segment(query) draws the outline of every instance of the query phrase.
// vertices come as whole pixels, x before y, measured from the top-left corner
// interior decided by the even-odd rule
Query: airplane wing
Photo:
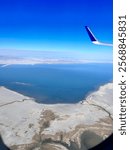
[[[91,41],[93,41],[91,42],[98,45],[109,46],[113,46],[113,44],[106,43],[100,42],[98,41],[92,32],[89,28],[88,26],[85,26],[87,32]]]

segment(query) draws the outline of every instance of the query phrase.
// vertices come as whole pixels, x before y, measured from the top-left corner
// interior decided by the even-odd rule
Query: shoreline
[[[96,136],[98,136],[104,139],[109,136],[112,132],[112,82],[100,87],[97,91],[93,92],[84,100],[74,104],[44,104],[38,103],[31,98],[10,90],[4,87],[0,87],[0,114],[1,112],[0,121],[0,133],[4,141],[8,146],[13,148],[13,150],[21,150],[21,146],[25,150],[29,149],[30,146],[34,147],[39,140],[46,141],[47,139],[51,139],[50,143],[40,146],[44,147],[45,145],[51,149],[52,145],[56,145],[55,140],[56,142],[60,141],[60,147],[62,142],[67,144],[69,148],[73,140],[78,147],[76,150],[81,147],[82,143],[81,138],[82,134],[86,132],[92,132]],[[98,143],[93,143],[90,147],[95,145],[99,143],[99,140]],[[54,144],[49,144],[52,142]],[[27,149],[24,147],[28,147]],[[55,150],[59,150],[58,148]]]
[[[5,86],[0,86],[0,89],[2,87],[11,91],[13,91],[22,95],[29,98],[30,99],[31,99],[37,103],[42,104],[48,105],[63,104],[74,104],[81,103],[86,99],[93,93],[94,93],[99,90],[100,90],[100,88],[108,84],[113,84],[113,82],[108,82],[110,83],[105,83],[95,87],[95,89],[90,91],[86,94],[85,94],[84,98],[78,101],[74,102],[69,102],[67,103],[63,102],[53,103],[41,102],[41,100],[32,96],[28,95],[30,94],[25,94],[24,92],[16,91],[12,89]],[[31,86],[31,84],[22,82],[17,82],[17,84],[18,84],[21,85],[19,84],[24,85]]]
[[[48,61],[44,60],[42,63],[40,59],[40,62],[30,61],[29,63],[27,59],[27,61],[25,60],[21,61],[23,62],[17,62],[16,60],[16,62],[12,60],[13,61],[6,62],[6,63],[4,62],[0,62],[0,66],[2,67],[6,67],[12,65],[67,65],[74,64],[72,65],[83,64],[92,64],[90,63],[95,64],[93,63],[100,64],[113,64],[113,62],[111,61],[106,62],[104,61],[96,61],[82,60],[67,61],[50,60]]]

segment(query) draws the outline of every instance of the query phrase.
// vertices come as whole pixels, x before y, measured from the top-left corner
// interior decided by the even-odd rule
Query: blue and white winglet
[[[99,45],[108,46],[113,46],[113,44],[105,43],[98,41],[92,32],[89,28],[88,26],[85,26],[87,32],[92,43]]]

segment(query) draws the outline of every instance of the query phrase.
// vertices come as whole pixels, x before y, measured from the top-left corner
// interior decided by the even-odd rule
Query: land
[[[103,60],[101,61],[96,61],[89,59],[85,59],[88,57],[84,56],[87,54],[81,52],[71,51],[65,52],[67,51],[42,51],[22,50],[4,49],[0,49],[0,65],[4,67],[9,66],[7,65],[12,65],[16,64],[21,65],[27,65],[44,64],[79,64],[92,63],[106,63],[106,61],[104,62]],[[111,61],[107,61],[107,63],[112,63]]]
[[[10,149],[15,150],[86,150],[98,144],[104,140],[111,135],[112,131],[113,113],[113,92],[112,83],[109,83],[103,86],[102,86],[96,91],[92,93],[83,100],[78,103],[74,104],[43,104],[37,103],[34,99],[20,94],[10,90],[4,87],[0,87],[0,133],[2,138],[4,142]]]
[[[67,59],[45,59],[41,58],[43,59],[37,58],[17,58],[5,59],[4,56],[1,60],[0,58],[0,64],[3,68],[4,67],[11,65],[29,65],[44,64],[79,64],[92,63],[92,62],[94,63],[94,61],[91,61],[83,59],[72,59],[74,60],[69,59],[65,60]],[[101,62],[97,62],[95,61],[96,63],[100,63]]]

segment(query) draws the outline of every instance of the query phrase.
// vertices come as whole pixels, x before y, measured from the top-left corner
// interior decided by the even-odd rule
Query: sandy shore
[[[112,95],[113,92],[112,83],[110,83],[100,87],[98,91],[91,93],[86,99],[75,104],[55,104],[51,105],[43,104],[36,103],[32,98],[25,96],[10,90],[4,87],[0,87],[0,133],[5,143],[9,147],[13,150],[34,150],[38,149],[51,150],[83,150],[87,148],[93,147],[95,145],[99,143],[107,137],[112,133],[113,99]]]

